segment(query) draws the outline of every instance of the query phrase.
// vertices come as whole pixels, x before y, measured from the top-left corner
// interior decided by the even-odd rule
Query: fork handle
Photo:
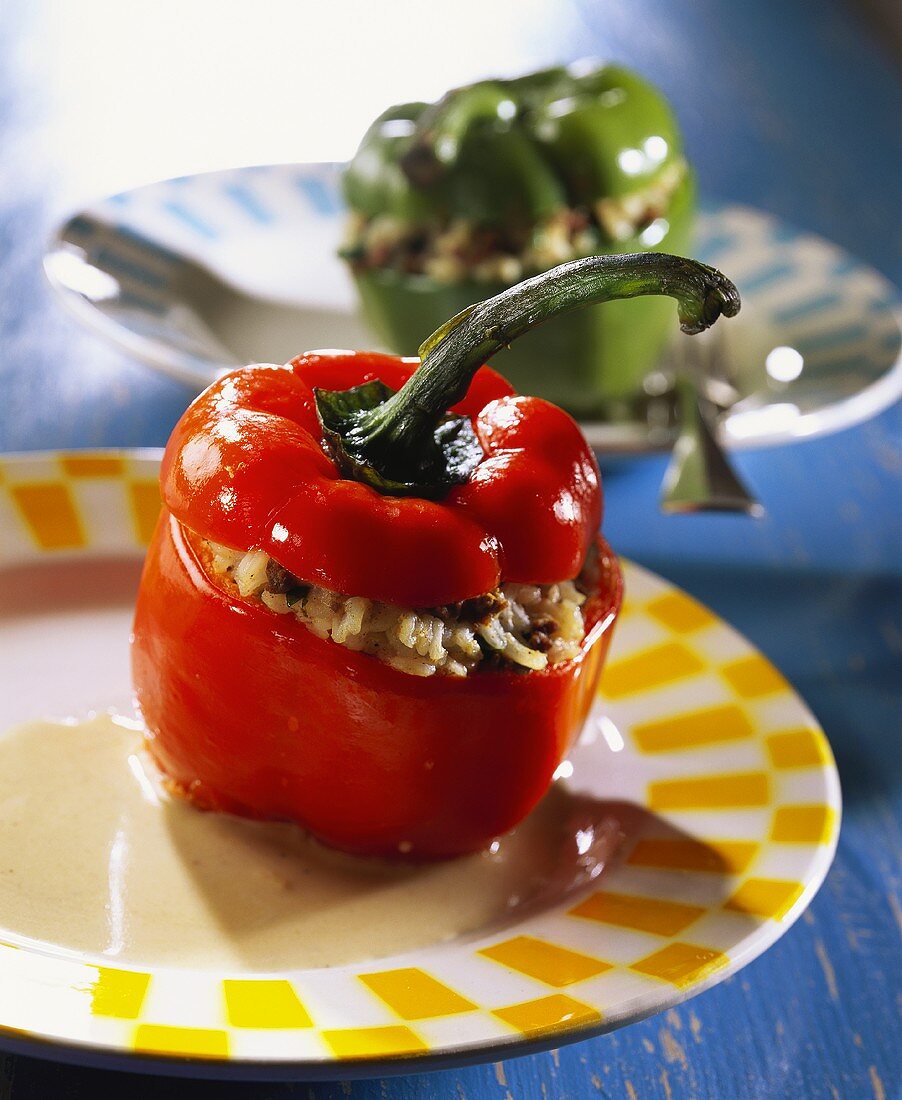
[[[681,372],[675,382],[680,414],[680,429],[662,485],[660,507],[666,513],[687,513],[705,511],[733,512],[758,517],[763,516],[765,510],[733,469],[725,452],[716,438],[714,405],[700,392],[694,379]]]

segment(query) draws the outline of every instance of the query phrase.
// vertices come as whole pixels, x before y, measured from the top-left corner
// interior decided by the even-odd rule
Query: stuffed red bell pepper
[[[424,343],[420,360],[363,352],[310,352],[283,366],[257,365],[229,373],[204,392],[180,419],[165,451],[161,475],[164,507],[142,576],[134,629],[132,672],[150,750],[176,790],[204,808],[296,821],[327,843],[357,853],[435,858],[475,851],[519,822],[541,797],[588,713],[623,592],[617,563],[598,533],[603,505],[597,463],[572,418],[544,400],[519,395],[482,362],[532,326],[583,304],[656,292],[676,297],[683,329],[693,333],[738,310],[736,288],[712,268],[676,257],[644,255],[582,259],[536,277],[458,315]]]

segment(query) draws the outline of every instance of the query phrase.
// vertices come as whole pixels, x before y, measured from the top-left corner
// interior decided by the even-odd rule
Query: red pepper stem
[[[719,316],[733,317],[740,310],[740,297],[735,285],[717,270],[694,260],[658,253],[587,257],[566,263],[523,282],[483,302],[468,307],[438,329],[420,346],[421,365],[399,392],[360,416],[347,436],[356,456],[396,477],[423,467],[423,453],[434,446],[434,432],[448,409],[463,398],[478,367],[519,336],[554,317],[591,304],[646,295],[667,295],[676,299],[681,330],[689,335],[699,333],[712,326]]]

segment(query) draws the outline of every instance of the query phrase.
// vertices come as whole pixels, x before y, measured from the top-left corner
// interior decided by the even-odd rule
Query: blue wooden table
[[[761,522],[733,517],[660,517],[655,506],[664,460],[648,459],[614,469],[606,478],[608,538],[619,550],[685,587],[740,628],[787,674],[815,711],[833,744],[844,784],[845,815],[836,863],[811,910],[773,949],[734,978],[668,1014],[559,1051],[499,1064],[382,1081],[261,1086],[167,1082],[0,1056],[0,1098],[83,1097],[120,1089],[144,1096],[353,1098],[458,1097],[468,1100],[583,1097],[809,1097],[889,1099],[902,1095],[899,823],[902,804],[902,718],[899,689],[902,667],[902,529],[902,416],[898,407],[863,426],[825,439],[740,457],[739,466],[768,509]],[[487,4],[421,5],[440,23],[443,48],[431,69],[436,86],[451,85],[491,67],[484,36],[473,46],[471,27],[485,25],[505,71],[590,54],[614,57],[654,77],[674,101],[705,192],[762,207],[833,239],[899,282],[899,90],[878,32],[839,0],[766,0],[744,5],[627,0]],[[76,118],[70,96],[98,95],[98,74],[131,32],[123,23],[104,41],[90,41],[102,21],[95,3],[38,5],[6,0],[0,40],[0,450],[117,445],[162,445],[191,394],[77,329],[51,301],[39,271],[42,243],[57,212],[82,197],[68,183],[82,166],[53,121]],[[295,31],[299,59],[335,46],[322,27],[300,37],[297,11],[275,5],[268,22],[230,27],[201,0],[176,6],[122,5],[157,43],[160,19],[181,45],[148,60],[135,51],[136,81],[167,78],[167,66],[192,66],[226,96],[231,74],[217,70],[216,48],[237,35],[252,58],[280,49]],[[363,96],[369,77],[394,66],[390,89],[403,88],[405,50],[422,55],[425,32],[416,9],[383,8],[394,32],[381,45],[349,40],[340,72],[354,72],[353,87],[329,86],[335,99]],[[111,87],[109,141],[129,145],[114,100],[131,92]],[[353,132],[340,149],[319,147],[286,159],[328,159],[351,151]],[[214,45],[203,55],[184,48],[184,36],[202,36],[207,16]],[[347,4],[335,3],[323,18],[351,23]],[[304,133],[303,102],[284,123]],[[293,75],[286,71],[280,94],[292,104]],[[438,91],[419,76],[408,94]],[[79,18],[89,19],[91,34],[77,35]],[[166,140],[148,131],[142,143]],[[511,37],[497,30],[507,18]]]

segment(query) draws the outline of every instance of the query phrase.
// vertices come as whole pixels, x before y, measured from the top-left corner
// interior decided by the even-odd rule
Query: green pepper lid
[[[522,125],[523,99],[509,81],[484,81],[451,91],[419,115],[414,133],[401,159],[402,167],[412,184],[423,191],[437,188],[445,190],[450,216],[464,219],[478,226],[526,231],[567,204],[562,182]]]
[[[455,216],[462,217],[476,224],[527,232],[537,223],[566,206],[567,196],[563,186],[534,144],[522,130],[513,127],[483,126],[470,132],[463,143],[453,172],[448,174],[447,185],[450,205]]]
[[[427,189],[414,188],[401,166],[401,157],[409,145],[418,119],[429,106],[424,103],[408,103],[391,107],[378,117],[367,130],[353,159],[343,174],[342,185],[345,201],[351,210],[369,217],[388,215],[410,223],[425,222],[444,216],[445,209],[444,190],[441,185]]]
[[[664,97],[646,81],[620,66],[606,65],[573,76],[568,89],[564,82],[551,87],[541,103],[535,105],[528,122],[530,133],[565,180],[570,199],[575,205],[592,203],[603,197],[615,198],[648,188],[682,161],[682,143],[674,116]]]
[[[484,81],[450,91],[435,104],[412,103],[393,107],[381,115],[368,130],[344,177],[344,194],[351,209],[369,217],[389,215],[409,223],[427,225],[458,218],[504,230],[529,228],[565,206],[590,206],[601,199],[621,197],[646,190],[682,169],[682,144],[675,119],[664,97],[645,80],[620,66],[579,66],[546,69],[515,79]]]

